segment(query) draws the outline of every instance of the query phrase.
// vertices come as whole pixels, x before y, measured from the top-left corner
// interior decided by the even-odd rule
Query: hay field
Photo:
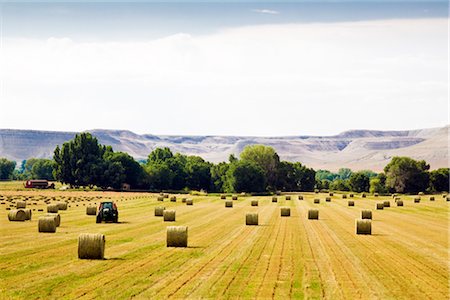
[[[302,193],[304,200],[298,200],[296,195],[288,202],[282,195],[275,204],[270,197],[239,197],[229,209],[218,196],[187,196],[195,201],[193,207],[181,202],[181,195],[177,195],[177,202],[158,202],[156,194],[37,191],[2,191],[0,195],[14,199],[33,196],[26,207],[34,209],[32,220],[23,222],[9,222],[6,209],[11,203],[0,204],[0,299],[160,299],[167,298],[190,299],[252,298],[339,299],[449,299],[449,266],[448,223],[450,203],[438,195],[433,203],[424,195],[420,203],[414,203],[413,196],[400,196],[404,202],[404,207],[397,207],[391,197],[363,198],[356,194],[354,207],[347,206],[347,200],[336,192],[329,203],[325,201],[326,194]],[[47,212],[37,212],[45,207],[43,200],[53,197],[55,201],[72,197],[68,211],[60,211],[61,224],[56,233],[37,233],[37,218]],[[77,256],[77,241],[79,233],[103,233],[106,237],[105,260],[79,260]],[[116,201],[119,209],[119,224],[95,224],[95,216],[86,216],[86,205],[109,199]],[[166,248],[166,226],[185,225],[189,228],[188,248]],[[355,235],[355,219],[360,218],[362,209],[372,209],[372,235]],[[176,210],[176,222],[163,222],[162,217],[154,217],[154,208],[161,205]],[[259,212],[259,226],[245,226],[246,212]],[[309,208],[319,208],[319,220],[307,220]],[[380,210],[375,209],[376,203],[383,200],[391,200],[391,207]],[[291,217],[280,217],[281,206],[291,207]],[[259,206],[251,206],[251,200],[259,200]],[[314,198],[321,198],[320,204],[313,204]]]

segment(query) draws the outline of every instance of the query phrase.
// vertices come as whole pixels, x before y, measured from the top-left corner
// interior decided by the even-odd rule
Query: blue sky
[[[268,1],[197,3],[148,3],[153,1],[126,3],[115,1],[88,3],[57,1],[30,1],[26,3],[1,1],[0,103],[3,111],[13,112],[0,116],[0,128],[11,128],[59,130],[83,130],[95,128],[128,129],[140,133],[165,134],[248,135],[274,135],[333,134],[350,129],[406,129],[448,125],[448,2],[399,1],[394,3],[363,1],[347,3],[272,3]],[[70,114],[59,113],[69,110]]]

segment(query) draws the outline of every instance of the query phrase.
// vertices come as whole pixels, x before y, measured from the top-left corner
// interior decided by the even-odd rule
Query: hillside
[[[185,154],[198,155],[209,161],[216,162],[227,160],[230,154],[239,154],[246,145],[253,144],[264,144],[274,147],[282,159],[292,161],[299,161],[316,169],[323,169],[336,170],[342,167],[348,167],[355,170],[364,169],[370,169],[380,172],[393,156],[408,156],[418,159],[423,159],[431,164],[432,169],[449,166],[448,155],[448,134],[449,126],[439,128],[405,131],[389,131],[355,130],[344,132],[335,136],[304,136],[270,137],[204,136],[157,136],[148,134],[140,135],[124,130],[87,130],[99,139],[100,143],[110,145],[117,151],[125,151],[137,159],[145,159],[150,152],[157,147],[169,147],[174,152],[180,152]],[[75,137],[76,132],[65,132],[4,129],[0,133],[0,156],[19,161],[33,157],[44,158],[50,158],[55,147]]]

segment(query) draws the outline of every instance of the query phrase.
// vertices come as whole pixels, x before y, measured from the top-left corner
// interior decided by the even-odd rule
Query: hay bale
[[[318,198],[314,199],[314,204],[320,204],[320,199],[316,199]]]
[[[168,226],[167,228],[166,243],[167,247],[187,247],[188,241],[188,227],[186,226]]]
[[[57,205],[59,210],[67,210],[67,208],[68,204],[65,202],[58,202]]]
[[[19,209],[26,208],[26,202],[24,201],[17,201],[16,204],[16,208]]]
[[[450,201],[450,197],[447,196],[446,199],[447,202]]]
[[[319,210],[317,209],[309,209],[308,212],[308,219],[313,220],[318,220],[319,218]]]
[[[176,218],[176,211],[174,210],[164,210],[163,213],[163,220],[166,222],[174,222]]]
[[[31,220],[32,218],[32,210],[30,209],[23,209],[26,215],[26,219],[24,220]]]
[[[225,203],[225,207],[233,207],[233,202],[230,200],[226,200]]]
[[[350,193],[352,194],[349,194],[349,197],[352,198],[354,197],[354,194]]]
[[[281,217],[289,217],[290,215],[290,211],[291,213],[290,207],[281,207],[280,210]]]
[[[365,219],[357,219],[356,222],[356,234],[360,234],[371,235],[371,220]]]
[[[398,197],[395,197],[394,200],[396,202],[400,200],[402,198]]]
[[[188,198],[183,197],[185,198],[182,198],[182,203],[186,203],[187,199]]]
[[[238,196],[232,196],[232,200],[238,200]]]
[[[342,197],[342,199],[347,199],[347,195],[345,194],[343,194]]]
[[[43,210],[45,209],[39,209],[36,211],[41,212],[45,211]]]
[[[59,209],[58,205],[56,204],[51,204],[47,205],[47,212],[50,213],[58,213]]]
[[[421,198],[420,197],[416,197],[415,199],[414,197],[414,203],[420,203]]]
[[[39,218],[38,223],[38,232],[53,233],[55,233],[57,228],[55,218],[51,216],[50,217],[44,216],[43,216]]]
[[[163,216],[163,213],[165,209],[165,207],[160,206],[156,206],[158,207],[155,207],[154,212],[154,216],[159,216],[159,217]]]
[[[258,225],[258,213],[246,213],[246,225]]]
[[[169,197],[169,195],[167,194],[163,194],[163,198],[164,198],[168,199]]]
[[[285,196],[285,200],[291,200],[291,196]]]
[[[53,217],[55,220],[56,227],[59,227],[60,226],[61,218],[59,214],[57,213],[48,213],[44,216],[49,217]]]
[[[355,205],[354,201],[350,200],[348,202],[348,206],[354,206]]]
[[[95,206],[90,206],[86,207],[86,214],[89,215],[96,215],[97,213],[97,207]]]
[[[158,196],[157,199],[157,201],[164,201],[164,197],[162,196]]]
[[[331,192],[329,194],[330,197],[334,196],[334,194],[335,193]]]
[[[401,200],[397,200],[396,204],[397,202],[397,206],[403,206],[403,201]]]
[[[317,195],[319,193],[319,189],[315,189],[314,191]]]
[[[378,193],[374,193],[374,197],[378,197],[380,195]]]
[[[383,203],[384,207],[390,207],[390,201],[384,201]]]
[[[331,202],[331,197],[326,197],[325,201],[327,202]]]
[[[272,197],[272,202],[277,202],[277,197]]]
[[[419,196],[423,196],[425,194],[423,192],[419,192],[418,194]]]
[[[298,198],[298,200],[304,200],[303,196],[301,195],[299,195]]]
[[[226,195],[222,194],[221,193],[220,198],[221,200],[225,200],[226,199]]]
[[[366,194],[364,193],[362,193],[361,196],[362,198],[366,198]]]
[[[104,259],[105,243],[105,235],[97,233],[95,234],[88,233],[84,233],[79,235],[78,240],[78,259]]]
[[[370,210],[362,210],[361,213],[361,219],[372,219],[372,211]]]
[[[376,204],[376,209],[379,210],[383,210],[384,208],[384,203],[381,202]]]
[[[251,206],[258,206],[258,200],[252,200],[251,202]]]
[[[187,199],[186,201],[186,205],[192,206],[193,204],[193,199]]]
[[[430,199],[430,201],[435,201],[435,197],[433,196],[431,196]]]
[[[10,210],[8,214],[8,220],[11,221],[25,221],[27,217],[27,216],[26,212],[22,209],[17,209],[13,210]]]
[[[170,199],[171,202],[176,202],[176,196],[172,196]]]

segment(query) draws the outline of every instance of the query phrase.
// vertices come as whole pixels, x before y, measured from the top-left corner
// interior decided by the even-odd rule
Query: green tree
[[[450,168],[439,168],[439,169],[431,171],[430,174],[430,187],[431,191],[436,192],[449,192],[449,176]]]
[[[31,168],[29,172],[31,178],[34,179],[38,179],[55,180],[53,173],[54,169],[54,161],[49,159],[34,159],[34,161]],[[29,159],[27,162],[28,163]]]
[[[379,177],[375,177],[375,178],[370,179],[370,185],[369,192],[373,194],[374,193],[376,193],[383,194],[387,192],[385,185],[384,185]]]
[[[4,158],[0,158],[0,180],[4,180],[11,179],[13,175],[14,169],[15,171],[16,162],[14,161],[9,161],[8,159]]]
[[[263,170],[266,178],[269,190],[275,190],[277,181],[277,172],[280,160],[278,155],[273,148],[268,146],[262,145],[247,145],[243,150],[240,155],[241,160],[255,163],[257,165]]]
[[[265,191],[266,184],[266,180],[264,170],[260,166],[253,162],[244,160],[240,160],[230,165],[228,172],[227,173],[229,184],[233,192],[261,192]]]
[[[210,186],[211,178],[211,164],[205,161],[201,157],[195,156],[188,156],[186,164],[186,169],[187,177],[186,179],[187,187],[192,190],[208,190]]]
[[[222,162],[218,164],[217,165],[213,164],[210,171],[211,173],[211,190],[214,192],[232,192],[232,188],[228,184],[227,176],[227,172],[230,166],[231,165],[225,162]]]
[[[339,177],[340,176],[336,173],[333,173],[327,170],[317,170],[315,174],[317,182],[318,181],[324,181],[322,180],[332,181]]]
[[[360,171],[351,174],[349,180],[349,184],[352,191],[360,193],[363,192],[369,192],[370,184],[370,179],[366,172],[364,171]]]
[[[121,171],[121,174],[116,174],[113,178],[116,187],[121,188],[122,183],[126,183],[130,184],[132,188],[144,188],[146,184],[145,179],[144,170],[140,164],[136,161],[129,154],[122,152],[113,152],[111,147],[107,147],[105,152],[104,157],[105,162],[110,162],[105,165],[105,168],[109,170],[110,174],[114,170],[117,172]],[[121,166],[113,166],[115,162]],[[121,183],[117,183],[120,179]]]
[[[348,180],[337,179],[330,183],[329,188],[330,190],[341,191],[350,191],[350,186]]]
[[[345,180],[349,179],[352,173],[351,169],[347,168],[341,168],[340,170],[339,168],[338,175],[341,180]]]
[[[429,165],[424,160],[418,161],[408,157],[393,157],[391,161],[384,169],[386,176],[386,185],[388,189],[398,193],[416,193],[427,189],[429,182]]]

